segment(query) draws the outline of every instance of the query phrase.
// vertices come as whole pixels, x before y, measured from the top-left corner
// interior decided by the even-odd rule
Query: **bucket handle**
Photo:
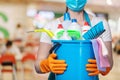
[[[49,54],[50,54],[54,52],[54,54],[61,45],[60,43],[57,43],[50,49]]]

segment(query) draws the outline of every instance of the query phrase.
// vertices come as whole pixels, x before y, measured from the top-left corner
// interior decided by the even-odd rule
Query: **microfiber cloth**
[[[102,39],[100,38],[96,38],[101,42],[102,50],[102,54],[103,56],[107,56],[108,55],[108,51]]]
[[[97,63],[98,70],[102,71],[106,71],[106,68],[104,68],[100,67],[100,63],[99,50],[99,45],[96,39],[92,39],[94,40],[91,40],[93,48],[94,53]]]
[[[102,51],[102,47],[101,40],[97,39],[97,40],[99,47],[99,51],[100,63],[100,67],[103,67],[101,68],[105,67],[104,68],[109,67],[110,67],[110,64],[108,60],[107,56],[103,56],[102,53],[103,55]]]

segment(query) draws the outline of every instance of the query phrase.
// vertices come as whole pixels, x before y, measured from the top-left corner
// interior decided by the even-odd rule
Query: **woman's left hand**
[[[92,76],[94,76],[100,74],[105,75],[109,73],[110,69],[110,67],[107,67],[105,72],[101,71],[98,70],[96,60],[94,59],[90,59],[88,60],[89,64],[86,65],[86,70],[90,73],[87,75]]]

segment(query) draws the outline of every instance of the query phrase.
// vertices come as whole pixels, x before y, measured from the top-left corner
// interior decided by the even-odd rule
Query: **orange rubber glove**
[[[51,72],[50,71],[56,74],[60,74],[64,73],[65,69],[66,71],[67,63],[66,65],[65,60],[58,60],[56,59],[57,55],[53,53],[49,55],[48,58],[40,62],[40,70],[45,73],[47,72]]]
[[[90,73],[87,75],[92,76],[94,76],[100,74],[104,75],[104,76],[108,74],[110,70],[110,67],[107,67],[105,72],[101,71],[100,72],[97,68],[96,60],[93,59],[89,59],[88,62],[90,63],[86,65],[86,70]]]

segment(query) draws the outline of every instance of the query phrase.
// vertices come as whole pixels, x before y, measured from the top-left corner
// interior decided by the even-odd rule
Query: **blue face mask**
[[[66,0],[66,3],[67,7],[73,11],[78,12],[83,10],[85,5],[86,5],[87,1],[88,0]]]

